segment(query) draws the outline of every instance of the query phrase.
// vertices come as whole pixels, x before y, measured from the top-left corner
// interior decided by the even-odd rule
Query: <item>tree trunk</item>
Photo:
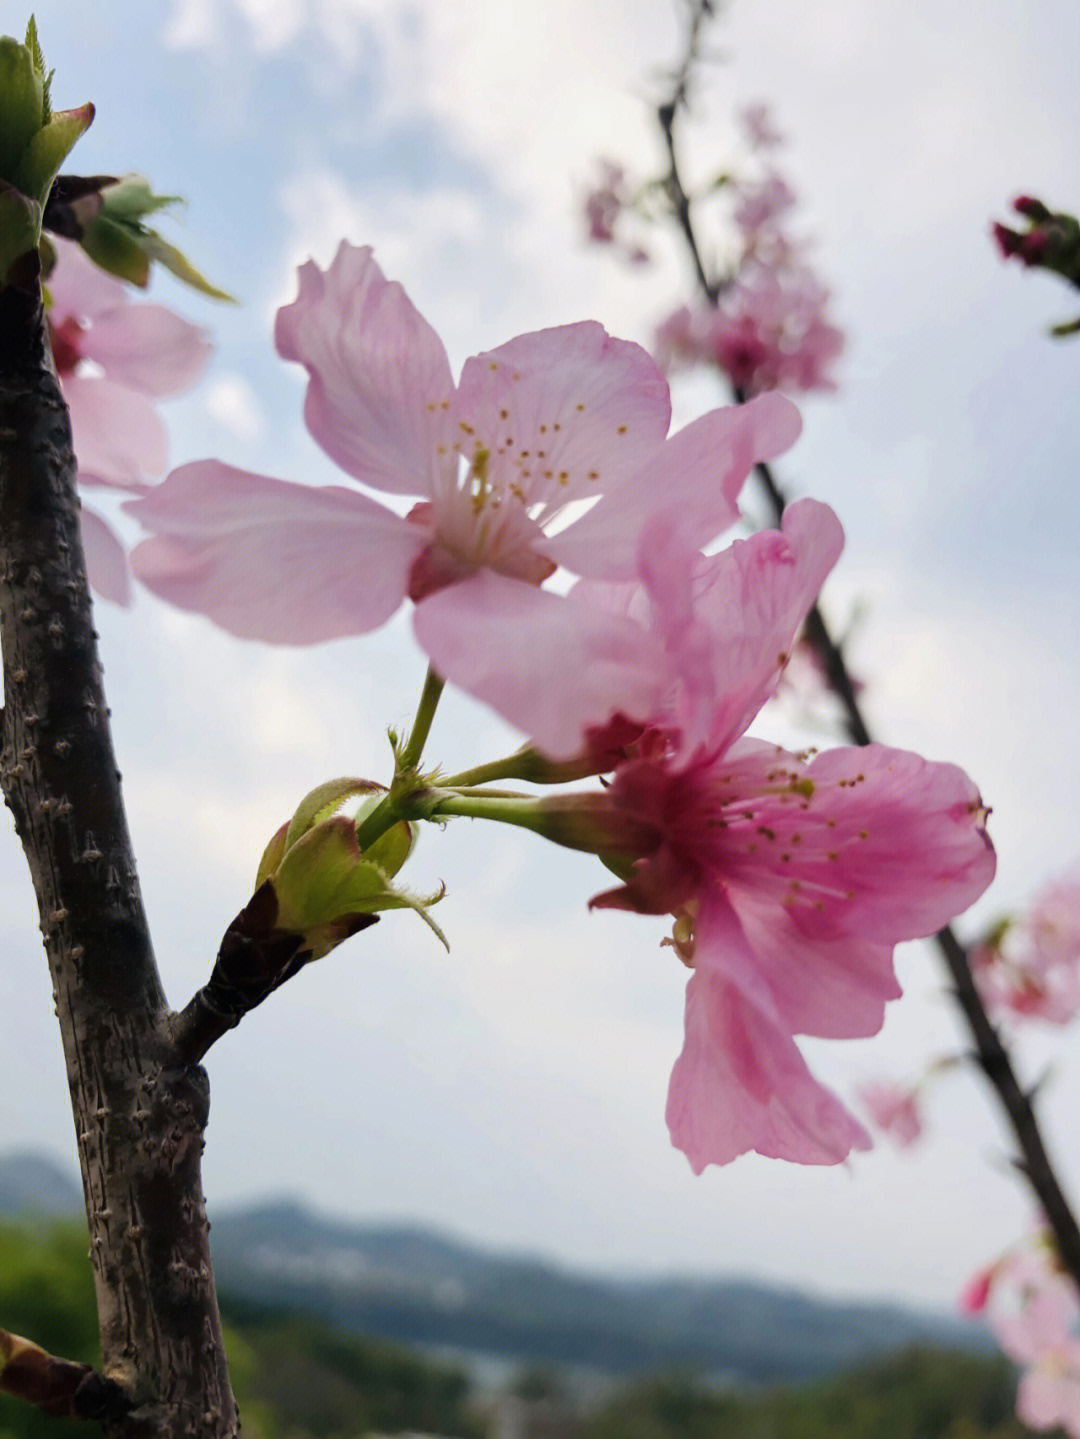
[[[238,1417],[228,1378],[210,1260],[200,1167],[210,1091],[203,1067],[177,1060],[139,890],[110,734],[78,524],[76,472],[68,415],[54,370],[36,272],[0,290],[0,598],[5,706],[0,744],[0,782],[30,866],[55,993],[77,1134],[100,1319],[103,1373],[122,1384],[132,1406],[126,1417],[104,1421],[105,1432],[125,1439],[230,1439],[238,1433]]]

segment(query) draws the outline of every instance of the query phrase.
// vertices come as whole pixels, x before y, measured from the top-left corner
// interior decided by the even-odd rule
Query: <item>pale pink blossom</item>
[[[1072,873],[1053,880],[1036,897],[1028,913],[1018,921],[1001,926],[997,933],[989,940],[973,948],[971,958],[973,973],[984,1001],[990,1010],[1062,1025],[1071,1021],[1080,1007],[1080,874]]]
[[[1080,1301],[1073,1280],[1061,1269],[1050,1241],[1041,1235],[1033,1244],[1011,1253],[978,1280],[989,1289],[984,1312],[1005,1354],[1025,1367],[1017,1391],[1017,1415],[1025,1424],[1040,1431],[1060,1426],[1074,1439],[1080,1439]]]
[[[625,205],[625,177],[623,167],[607,159],[597,161],[598,179],[594,187],[588,191],[584,203],[584,213],[590,242],[609,245],[615,238],[615,225]]]
[[[71,242],[53,239],[58,259],[46,282],[49,296],[48,322],[55,365],[70,413],[80,484],[138,493],[167,467],[168,433],[152,401],[184,392],[201,376],[212,350],[205,333],[161,305],[130,302],[127,287],[98,268]],[[90,582],[99,594],[122,605],[130,601],[130,582],[124,547],[102,518],[84,508],[80,520]]]
[[[597,163],[598,179],[583,199],[583,214],[588,238],[591,243],[614,246],[633,264],[646,264],[650,258],[648,252],[637,242],[626,238],[620,233],[622,216],[631,208],[631,195],[623,166],[603,157]]]
[[[745,267],[741,275],[722,291],[717,306],[681,307],[658,328],[654,349],[664,369],[707,363],[717,366],[741,392],[752,395],[775,389],[832,391],[837,387],[830,369],[844,347],[843,333],[826,319],[829,294],[806,266],[773,269],[756,263]]]
[[[859,1098],[875,1126],[890,1136],[899,1148],[910,1148],[922,1135],[924,1126],[918,1091],[911,1086],[900,1086],[887,1080],[863,1085],[859,1091]]]
[[[840,549],[842,534],[829,508],[807,499],[788,509],[782,533],[762,532],[711,557],[689,554],[660,520],[642,531],[637,589],[581,585],[568,598],[592,615],[594,649],[610,663],[591,665],[587,654],[571,651],[567,664],[542,676],[527,704],[506,706],[498,699],[502,654],[496,629],[480,630],[490,686],[483,696],[519,725],[533,704],[544,720],[555,712],[595,745],[617,733],[625,746],[604,795],[610,812],[632,834],[653,833],[651,848],[616,868],[624,883],[594,898],[594,906],[675,915],[672,947],[694,971],[686,995],[686,1044],[672,1075],[667,1114],[672,1137],[696,1169],[727,1162],[746,1150],[805,1163],[835,1163],[870,1142],[861,1125],[810,1075],[794,1037],[864,1037],[880,1029],[887,1000],[899,995],[891,956],[897,941],[930,935],[976,899],[992,878],[995,862],[977,789],[960,769],[880,746],[838,749],[812,758],[742,736],[775,688],[797,631]],[[648,655],[653,688],[625,683]]]
[[[758,102],[744,108],[740,116],[746,136],[752,150],[761,150],[774,148],[782,143],[783,137],[775,125],[770,108],[766,103]]]
[[[794,206],[796,198],[794,193],[779,174],[770,173],[761,180],[754,182],[744,182],[737,187],[738,203],[733,213],[733,219],[740,230],[748,247],[752,247],[762,231],[775,229],[777,220]]]
[[[551,615],[567,602],[540,586],[559,567],[598,579],[621,581],[635,577],[639,531],[650,517],[661,516],[691,545],[703,545],[735,520],[737,493],[753,464],[787,449],[800,430],[797,410],[778,396],[706,415],[671,436],[668,384],[646,352],[589,322],[528,334],[467,361],[455,386],[443,345],[397,284],[385,280],[370,251],[343,243],[328,271],[308,262],[299,271],[299,296],[277,314],[278,351],[309,371],[304,417],[314,438],[347,475],[371,488],[416,501],[405,517],[352,489],[292,484],[205,461],[186,466],[128,507],[154,535],[133,551],[134,573],[157,594],[182,608],[203,612],[232,633],[278,643],[309,643],[375,629],[410,597],[417,637],[442,675],[466,689],[483,689],[472,643],[467,663],[458,665],[462,625],[473,612],[510,619],[513,641],[490,660],[507,691],[531,684],[533,674],[566,669]]]

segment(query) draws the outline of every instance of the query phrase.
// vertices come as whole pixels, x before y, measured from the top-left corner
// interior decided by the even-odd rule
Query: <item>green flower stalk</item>
[[[44,210],[54,178],[69,152],[93,120],[94,108],[90,102],[74,110],[53,112],[50,100],[52,72],[46,72],[35,23],[31,18],[23,44],[8,36],[0,37],[0,285],[11,284],[17,264],[27,255],[36,255]]]

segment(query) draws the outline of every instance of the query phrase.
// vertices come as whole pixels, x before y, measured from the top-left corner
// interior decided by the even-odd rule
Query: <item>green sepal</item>
[[[263,883],[275,873],[284,857],[286,846],[286,834],[289,827],[287,823],[282,825],[272,838],[265,850],[259,864],[255,885],[256,890],[260,889]]]
[[[150,274],[150,261],[144,249],[126,227],[99,214],[88,222],[79,243],[90,259],[104,271],[141,288],[148,287]]]
[[[79,138],[88,129],[94,118],[94,106],[88,103],[78,108],[55,112],[46,124],[33,135],[16,171],[16,183],[23,192],[36,198],[43,207],[59,169]]]
[[[41,205],[0,181],[0,284],[4,283],[11,266],[22,256],[36,248],[40,231],[41,215]]]
[[[179,249],[152,230],[144,229],[143,233],[145,246],[150,259],[156,260],[177,279],[211,298],[231,303],[237,303],[236,297],[211,283],[187,258]]]
[[[445,936],[426,913],[426,906],[437,901],[443,894],[422,898],[394,889],[387,871],[361,851],[357,842],[355,821],[341,815],[319,822],[288,849],[271,880],[278,905],[275,929],[303,934],[305,949],[310,949],[313,958],[320,958],[344,938],[340,922],[386,909],[411,908],[421,915],[445,945]]]
[[[304,797],[288,825],[285,844],[286,850],[320,821],[334,814],[348,798],[361,795],[383,794],[383,787],[372,781],[354,777],[345,777],[324,782]]]
[[[137,174],[129,174],[100,190],[100,211],[86,221],[80,243],[89,257],[102,269],[140,287],[148,285],[152,261],[156,261],[182,282],[213,298],[234,302],[234,297],[214,285],[196,269],[181,251],[144,223],[146,216],[181,202],[180,197],[155,195],[147,178]]]

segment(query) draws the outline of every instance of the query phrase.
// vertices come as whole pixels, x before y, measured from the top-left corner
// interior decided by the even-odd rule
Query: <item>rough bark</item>
[[[142,905],[112,746],[81,546],[70,425],[51,360],[34,256],[19,281],[0,291],[0,596],[5,704],[0,749],[0,780],[31,870],[61,1028],[80,1157],[100,1318],[103,1373],[123,1386],[131,1402],[130,1414],[103,1425],[116,1439],[232,1439],[239,1427],[228,1379],[210,1261],[200,1167],[209,1096],[205,1071],[177,1058]]]

